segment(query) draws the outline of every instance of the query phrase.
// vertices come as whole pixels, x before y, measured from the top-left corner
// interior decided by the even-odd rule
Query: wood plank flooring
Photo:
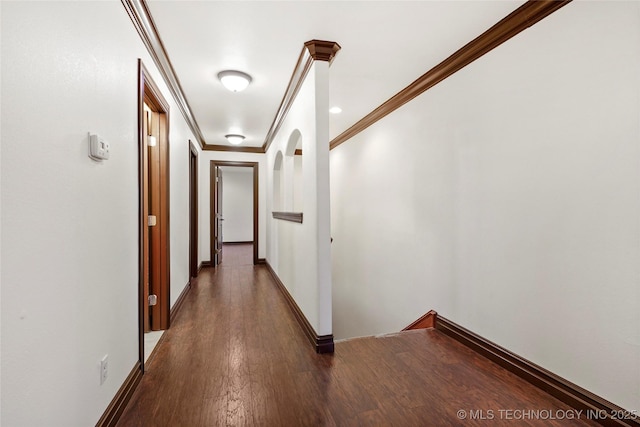
[[[196,280],[176,320],[159,345],[138,388],[120,420],[118,426],[388,426],[544,426],[597,425],[591,421],[570,419],[548,419],[572,416],[571,408],[435,330],[416,330],[386,336],[350,340],[336,343],[335,355],[320,355],[315,353],[265,268],[251,265],[251,246],[233,245],[225,249],[222,265],[216,269],[204,269]],[[465,418],[458,417],[458,411],[464,411]]]

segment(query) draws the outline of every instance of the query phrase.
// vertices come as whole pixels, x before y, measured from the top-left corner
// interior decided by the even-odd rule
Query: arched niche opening
[[[303,212],[303,193],[304,187],[302,153],[302,136],[300,130],[296,129],[290,134],[285,153],[287,162],[290,166],[290,173],[286,188],[287,198],[290,202],[287,207],[294,212]]]
[[[273,180],[273,192],[272,207],[272,211],[283,211],[283,188],[284,184],[283,173],[283,156],[280,150],[276,155],[274,163]]]

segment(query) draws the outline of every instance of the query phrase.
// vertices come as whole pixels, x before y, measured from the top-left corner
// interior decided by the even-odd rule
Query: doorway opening
[[[170,321],[169,292],[170,288],[169,221],[169,106],[149,74],[142,61],[138,59],[139,75],[138,113],[139,181],[139,359],[144,372],[145,354],[145,333],[168,329]],[[147,348],[152,341],[158,340],[147,340]]]
[[[258,190],[258,177],[259,171],[257,162],[222,161],[212,160],[210,164],[210,257],[212,266],[216,267],[224,261],[224,244],[252,244],[253,265],[258,264]],[[251,227],[250,240],[246,240],[246,234],[229,235],[225,240],[225,210],[224,206],[225,194],[225,170],[232,171],[241,168],[250,173],[252,196],[250,205],[242,211],[244,215],[249,208],[252,216],[250,225]],[[229,232],[231,224],[226,227]]]
[[[192,141],[189,141],[189,228],[189,283],[191,283],[191,279],[197,277],[198,271],[198,152]]]

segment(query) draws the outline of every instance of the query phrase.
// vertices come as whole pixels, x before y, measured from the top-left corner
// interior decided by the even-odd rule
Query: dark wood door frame
[[[214,255],[215,257],[214,239],[212,238],[215,225],[214,206],[214,201],[217,196],[216,192],[215,179],[216,167],[253,167],[253,264],[257,265],[259,261],[258,255],[259,239],[258,216],[259,186],[259,162],[227,161],[211,160],[210,163],[210,246],[210,259],[213,265]]]
[[[149,281],[149,265],[153,264],[157,278],[157,306],[153,308],[153,329],[168,329],[170,320],[170,294],[169,195],[169,106],[141,60],[138,59],[138,123],[139,191],[139,361],[144,372],[144,340],[145,322],[148,312],[148,300],[145,296],[145,290]],[[158,151],[152,156],[157,163],[150,168],[157,168],[157,189],[150,188],[149,169],[150,148],[147,144],[144,103],[152,110],[157,122],[153,127],[158,129],[157,144],[153,149]],[[150,236],[148,223],[150,214],[157,216],[156,235],[152,246],[149,241]],[[151,191],[155,192],[158,199],[157,212],[150,212],[149,196]]]
[[[189,225],[190,229],[189,242],[189,262],[190,282],[192,278],[197,277],[198,271],[198,151],[191,140],[189,143]]]
[[[214,169],[215,179],[211,181],[214,186],[213,215],[214,228],[212,235],[214,246],[214,257],[212,260],[212,266],[217,267],[223,260],[223,240],[224,242],[223,229],[223,193],[224,188],[223,181],[223,176],[221,167],[215,165]]]

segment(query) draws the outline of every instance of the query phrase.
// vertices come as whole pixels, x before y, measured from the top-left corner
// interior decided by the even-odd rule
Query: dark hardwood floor
[[[230,267],[249,266],[253,264],[253,243],[244,243],[240,244],[236,243],[224,244],[223,249],[222,266]]]
[[[264,266],[253,266],[251,262],[251,246],[237,246],[224,253],[222,265],[216,269],[204,269],[195,282],[176,320],[159,345],[138,388],[120,420],[118,426],[360,426],[523,426],[597,425],[589,421],[556,418],[573,416],[566,405],[435,330],[416,330],[385,336],[350,340],[336,343],[335,354],[318,355],[314,352]],[[247,251],[249,262],[244,261],[241,251]]]

